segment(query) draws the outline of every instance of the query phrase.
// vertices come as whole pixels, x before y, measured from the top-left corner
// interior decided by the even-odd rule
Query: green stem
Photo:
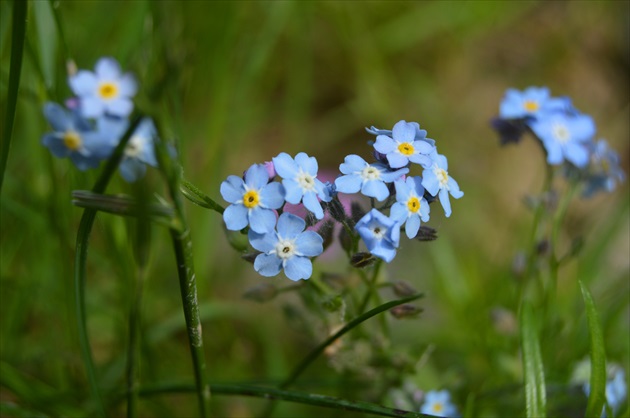
[[[26,34],[27,6],[28,2],[25,0],[15,0],[13,3],[12,35],[11,58],[10,62],[9,79],[7,99],[7,109],[4,121],[4,138],[0,156],[0,194],[1,194],[4,176],[8,159],[15,118],[23,57],[24,45]]]
[[[129,318],[129,340],[127,356],[127,417],[137,417],[137,408],[139,381],[139,368],[138,364],[139,358],[139,344],[141,313],[142,296],[143,292],[143,285],[146,270],[141,266],[138,270],[137,279],[135,283],[134,296],[131,304]]]
[[[369,280],[365,280],[366,284],[368,288],[359,309],[359,314],[364,313],[367,308],[369,301],[377,290],[376,282],[378,278],[378,274],[380,270],[382,264],[382,260],[378,259],[372,273],[372,278]]]

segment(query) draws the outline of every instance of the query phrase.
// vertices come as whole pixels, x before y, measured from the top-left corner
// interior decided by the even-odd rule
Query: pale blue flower
[[[228,230],[240,230],[249,225],[250,229],[259,233],[265,233],[273,231],[276,221],[276,214],[273,210],[280,208],[284,202],[284,190],[281,184],[277,182],[269,183],[269,176],[264,164],[254,164],[246,171],[244,180],[237,176],[231,175],[220,185],[220,191],[224,199],[230,203],[223,213],[223,218]]]
[[[587,165],[589,160],[588,142],[592,140],[596,130],[594,121],[590,116],[582,114],[571,114],[563,112],[553,112],[545,114],[534,120],[528,121],[528,125],[534,133],[541,141],[547,153],[547,162],[552,165],[557,165],[566,160],[574,164],[576,167],[581,168]]]
[[[289,213],[284,213],[278,218],[277,231],[261,234],[250,229],[248,235],[251,245],[257,250],[263,252],[256,257],[253,268],[260,274],[267,277],[275,276],[283,269],[287,277],[294,281],[311,278],[312,272],[312,263],[309,257],[319,256],[323,251],[323,238],[314,231],[304,231],[306,224],[302,218]]]
[[[338,177],[335,181],[335,185],[337,192],[346,193],[356,193],[360,191],[364,195],[375,198],[380,201],[385,200],[390,194],[389,190],[385,184],[392,182],[409,172],[409,168],[402,168],[391,172],[384,164],[377,163],[369,164],[362,158],[356,155],[347,155],[340,167],[340,171],[345,175]]]
[[[541,112],[546,112],[554,110],[562,110],[570,107],[570,100],[567,98],[554,98],[550,97],[549,89],[545,87],[530,87],[521,92],[515,89],[508,89],[500,105],[499,117],[505,119],[518,119],[528,117],[534,117]]]
[[[45,104],[43,111],[46,118],[55,132],[45,134],[42,139],[42,143],[49,149],[53,155],[60,158],[69,157],[80,170],[97,167],[101,161],[110,155],[114,146],[109,136],[103,134],[108,132],[101,129],[95,129],[76,112],[69,111],[57,104],[49,102]]]
[[[401,120],[394,125],[391,137],[387,135],[378,135],[374,146],[375,150],[382,154],[384,154],[391,168],[399,168],[404,167],[411,162],[421,165],[426,168],[430,166],[432,162],[430,156],[435,150],[435,147],[422,140],[426,138],[426,131],[422,130],[425,134],[425,138],[416,139],[416,124]]]
[[[426,393],[424,401],[420,409],[420,413],[442,417],[454,417],[458,415],[456,407],[451,403],[450,394],[446,389],[441,391],[430,391]]]
[[[317,160],[303,152],[298,153],[294,159],[288,154],[283,152],[272,159],[275,171],[282,179],[282,183],[285,191],[285,199],[288,203],[295,204],[302,202],[307,209],[315,214],[317,219],[323,219],[324,213],[318,198],[324,201],[330,201],[330,195],[326,191],[325,185],[317,178],[318,166]]]
[[[375,256],[389,263],[394,259],[399,244],[400,234],[400,224],[391,218],[387,217],[376,209],[372,209],[357,222],[355,226],[356,230],[363,240],[369,252]]]
[[[145,175],[147,165],[157,167],[157,160],[155,154],[154,144],[157,134],[155,126],[152,120],[148,118],[144,118],[133,133],[128,142],[125,148],[122,160],[120,164],[120,172],[123,178],[129,182],[133,182]]]
[[[123,74],[117,61],[109,57],[105,57],[98,60],[95,67],[95,72],[81,70],[69,77],[69,83],[72,90],[80,99],[80,107],[83,117],[96,118],[106,114],[123,117],[129,116],[133,109],[133,104],[131,98],[137,93],[137,84],[133,76],[129,73]]]
[[[423,171],[423,175],[422,186],[433,196],[438,196],[447,217],[451,216],[451,206],[448,193],[456,199],[461,198],[464,194],[459,188],[458,184],[453,178],[448,175],[448,163],[446,157],[442,155],[435,155],[433,166]]]
[[[415,129],[415,133],[414,140],[420,140],[426,142],[430,145],[435,146],[435,140],[426,137],[427,131],[423,129],[420,129],[420,125],[416,122],[408,122],[413,125]],[[376,136],[381,135],[392,136],[393,132],[392,130],[388,130],[380,129],[372,126],[369,128],[365,128],[367,132],[371,134]]]
[[[609,147],[607,141],[601,139],[592,144],[589,170],[586,179],[586,188],[583,194],[588,197],[600,190],[611,192],[615,189],[617,185],[625,180],[625,172],[621,169],[619,156],[614,150]]]
[[[405,223],[405,231],[407,236],[411,239],[416,236],[422,222],[428,222],[430,209],[427,200],[423,197],[424,193],[424,189],[421,177],[408,177],[404,180],[400,179],[395,181],[396,197],[397,202],[393,204],[391,208],[390,217],[401,224]]]

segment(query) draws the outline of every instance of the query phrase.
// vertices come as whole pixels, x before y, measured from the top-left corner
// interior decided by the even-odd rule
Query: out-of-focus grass
[[[219,185],[224,178],[285,151],[293,155],[301,150],[317,157],[321,168],[335,171],[348,153],[370,156],[364,126],[390,127],[400,119],[419,122],[449,160],[449,173],[457,179],[466,197],[453,203],[453,216],[447,220],[435,205],[429,225],[438,229],[440,237],[435,243],[405,243],[386,274],[407,280],[426,294],[424,315],[412,322],[393,322],[395,344],[420,354],[430,346],[432,352],[417,379],[427,388],[450,387],[461,410],[471,391],[477,396],[475,415],[517,411],[524,405],[517,387],[502,402],[491,394],[511,382],[519,382],[522,372],[511,316],[516,314],[511,258],[524,245],[531,216],[521,202],[524,194],[539,192],[545,161],[532,140],[501,149],[488,124],[506,88],[547,84],[555,95],[569,95],[579,109],[594,116],[599,132],[618,150],[628,173],[629,130],[628,57],[628,3],[620,2],[63,2],[56,4],[70,55],[80,68],[91,68],[99,56],[113,56],[138,76],[141,86],[137,104],[157,117],[168,135],[178,140],[186,177],[220,202]],[[72,300],[73,245],[81,210],[70,206],[70,191],[90,188],[97,174],[77,172],[66,160],[54,160],[39,141],[48,128],[40,110],[44,101],[67,99],[63,42],[51,20],[33,15],[41,5],[30,6],[27,46],[13,143],[1,199],[1,400],[53,415],[82,415],[87,401],[83,367],[80,362]],[[280,380],[326,334],[322,329],[304,330],[282,316],[287,306],[297,306],[298,300],[287,294],[263,306],[240,299],[244,289],[264,279],[230,250],[223,235],[221,219],[214,213],[190,205],[188,211],[193,239],[210,377],[216,381]],[[579,234],[587,240],[581,257],[562,271],[558,298],[559,328],[551,344],[541,343],[549,385],[566,384],[573,364],[588,355],[587,328],[577,278],[589,286],[601,314],[608,357],[630,369],[628,335],[629,252],[628,183],[612,194],[573,203],[560,244],[566,247]],[[128,307],[132,263],[128,221],[99,215],[91,245],[87,299],[90,333],[101,382],[105,388],[122,387]],[[193,380],[168,233],[155,227],[143,311],[141,381]],[[141,401],[141,414],[190,416],[196,404],[182,394]],[[2,1],[0,37],[2,115],[6,107],[12,2]],[[353,397],[352,387],[336,388],[333,372],[323,366],[304,378],[303,389]],[[257,413],[264,404],[258,400],[215,397],[212,407],[219,416],[245,416]],[[276,411],[287,416],[320,414],[317,409],[285,404]],[[108,190],[131,193],[131,188],[118,178]],[[163,192],[155,172],[146,179],[152,190]],[[325,266],[343,272],[342,261]]]

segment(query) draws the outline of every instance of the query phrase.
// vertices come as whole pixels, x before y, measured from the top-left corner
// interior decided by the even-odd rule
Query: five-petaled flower
[[[288,203],[297,204],[302,201],[305,207],[310,211],[314,213],[317,219],[324,219],[324,213],[318,198],[324,201],[330,201],[331,197],[327,192],[324,184],[317,178],[318,164],[315,157],[309,157],[306,153],[302,152],[298,153],[294,159],[288,154],[284,152],[273,158],[273,165],[276,173],[281,177],[285,192],[285,199]]]
[[[377,151],[385,156],[391,168],[399,168],[407,166],[411,162],[419,164],[426,168],[430,166],[432,162],[430,156],[435,151],[435,147],[425,140],[426,134],[425,130],[417,130],[415,123],[411,123],[401,120],[394,125],[391,136],[381,134],[377,136],[374,147]],[[416,134],[420,132],[420,137]]]
[[[457,416],[457,410],[450,400],[450,394],[446,389],[441,391],[431,391],[427,392],[423,403],[420,409],[420,413],[443,417],[453,417]]]
[[[499,116],[504,119],[518,119],[535,116],[542,112],[566,109],[571,106],[569,98],[554,98],[550,97],[549,89],[545,87],[530,87],[521,92],[515,89],[507,89],[505,96],[500,105]]]
[[[422,186],[433,196],[439,195],[439,199],[447,217],[451,216],[451,206],[448,193],[456,199],[460,198],[465,194],[460,190],[456,181],[448,175],[448,163],[446,157],[442,155],[435,155],[433,166],[423,171]]]
[[[294,281],[311,278],[312,272],[312,263],[309,257],[319,256],[323,251],[323,238],[314,231],[304,231],[306,224],[302,218],[289,213],[284,213],[278,218],[277,231],[265,233],[258,233],[251,229],[248,234],[249,241],[254,248],[262,253],[257,256],[254,262],[254,268],[260,275],[268,277],[275,276],[283,269],[287,277]]]
[[[147,165],[157,167],[157,162],[154,147],[154,141],[157,135],[156,129],[152,120],[148,118],[144,118],[133,133],[125,147],[123,158],[120,164],[120,173],[125,180],[129,182],[133,182],[145,175]]]
[[[335,181],[336,192],[345,193],[355,193],[360,191],[364,195],[375,198],[379,201],[385,200],[390,194],[385,182],[389,183],[394,181],[410,171],[408,168],[402,168],[391,172],[388,167],[379,163],[368,164],[364,159],[356,155],[352,154],[345,157],[344,162],[340,166],[340,171],[345,175],[338,177]]]
[[[240,230],[249,225],[250,229],[259,233],[265,233],[273,231],[276,221],[276,214],[273,210],[280,208],[284,202],[284,191],[282,185],[277,182],[268,183],[269,176],[266,168],[260,164],[254,164],[247,171],[243,179],[234,175],[229,176],[220,186],[220,191],[224,199],[231,204],[225,210],[222,216],[228,230]]]
[[[136,94],[137,84],[133,76],[129,73],[123,73],[117,61],[109,56],[99,59],[95,66],[95,72],[81,70],[69,77],[69,83],[72,90],[80,99],[80,109],[84,117],[96,118],[106,114],[122,117],[128,116],[133,111],[133,105],[131,98]]]
[[[356,230],[363,240],[369,252],[375,256],[389,263],[392,261],[396,254],[396,250],[399,246],[400,230],[400,223],[384,215],[376,209],[372,209],[357,222],[355,226]]]
[[[404,180],[400,179],[395,182],[396,194],[396,198],[397,202],[392,205],[390,217],[401,224],[405,223],[405,231],[407,236],[411,239],[416,236],[422,222],[428,222],[430,209],[427,200],[423,197],[424,193],[424,189],[421,177],[413,177],[409,176]]]

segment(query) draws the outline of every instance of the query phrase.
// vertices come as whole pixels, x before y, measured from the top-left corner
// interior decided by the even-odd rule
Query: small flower
[[[275,276],[283,269],[287,277],[294,281],[311,278],[312,272],[312,261],[308,258],[320,255],[323,251],[323,238],[314,231],[304,231],[306,225],[304,220],[299,217],[289,213],[284,213],[278,218],[277,231],[266,233],[258,233],[251,229],[248,234],[251,245],[257,250],[263,252],[255,258],[254,267],[259,274],[268,277]]]
[[[157,135],[156,129],[152,120],[148,118],[144,118],[139,124],[126,145],[120,167],[120,172],[123,178],[129,182],[133,182],[144,176],[147,164],[157,168],[157,162],[153,142]]]
[[[500,105],[499,117],[505,119],[518,119],[528,117],[536,116],[542,111],[558,110],[567,109],[570,105],[569,99],[565,98],[551,98],[549,89],[545,87],[529,87],[522,92],[515,89],[508,89],[503,100]]]
[[[428,222],[430,209],[428,203],[424,197],[424,188],[422,185],[422,179],[418,177],[408,177],[404,180],[400,179],[395,182],[396,194],[397,202],[392,205],[390,217],[401,224],[406,223],[405,229],[406,235],[411,239],[415,237],[420,229],[421,221]]]
[[[49,148],[53,155],[60,158],[69,157],[80,170],[97,167],[102,159],[107,158],[113,149],[112,143],[103,135],[101,130],[96,130],[76,112],[71,112],[54,103],[46,103],[43,110],[46,118],[55,131],[45,134],[42,139],[42,143]]]
[[[345,175],[338,177],[335,181],[335,185],[337,192],[346,193],[355,193],[360,191],[364,195],[375,198],[380,201],[385,200],[390,194],[385,182],[391,183],[403,175],[409,172],[409,168],[402,168],[395,171],[389,171],[386,165],[378,163],[369,164],[362,158],[356,155],[349,155],[344,158],[344,163],[340,165],[340,171]]]
[[[450,394],[446,389],[441,391],[430,391],[426,393],[425,399],[421,407],[420,412],[426,414],[443,417],[453,417],[457,415],[457,409],[450,401]]]
[[[565,159],[572,163],[577,167],[581,168],[587,165],[589,158],[589,154],[586,145],[593,137],[596,130],[594,121],[590,116],[582,114],[570,114],[559,112],[555,112],[547,114],[535,120],[529,121],[528,124],[537,137],[542,141],[544,147],[547,152],[547,162],[552,165],[557,165],[562,163]]]
[[[286,153],[281,153],[272,159],[276,173],[283,179],[282,181],[285,191],[285,199],[288,203],[295,204],[302,202],[307,209],[315,214],[317,219],[323,219],[324,213],[318,198],[324,201],[330,201],[330,194],[326,192],[325,185],[317,178],[318,165],[317,161],[314,157],[310,157],[305,153],[301,152],[296,155],[295,160]]]
[[[426,130],[419,131],[425,135],[419,139],[416,137],[416,124],[400,120],[393,128],[392,133],[392,137],[385,135],[378,135],[374,147],[379,153],[386,155],[387,160],[391,168],[400,168],[405,166],[411,162],[419,164],[426,168],[431,165],[431,158],[428,156],[434,152],[435,147],[422,139],[426,139]]]
[[[460,190],[456,181],[447,174],[448,164],[446,157],[442,155],[436,155],[433,166],[423,171],[423,175],[422,186],[433,196],[439,195],[439,199],[447,217],[451,216],[451,206],[449,198],[449,193],[456,199],[461,198],[464,194]]]
[[[616,188],[617,184],[625,181],[625,174],[620,166],[619,156],[614,150],[609,147],[607,141],[601,139],[592,144],[589,172],[586,179],[586,188],[583,194],[587,197],[591,196],[601,189],[611,193]]]
[[[273,210],[281,207],[284,202],[284,191],[282,185],[277,182],[269,182],[268,172],[263,165],[255,164],[246,171],[244,180],[237,176],[231,175],[220,185],[220,191],[224,199],[230,203],[223,213],[223,218],[228,230],[236,231],[245,228],[248,224],[253,231],[260,233],[265,233],[273,231],[276,221],[276,215]]]
[[[362,217],[354,227],[363,240],[367,248],[373,255],[382,259],[388,263],[392,261],[396,254],[396,250],[399,244],[400,232],[400,224],[394,220],[384,215],[375,208]]]
[[[94,73],[86,70],[81,70],[69,77],[69,83],[72,90],[80,99],[81,110],[84,117],[95,118],[107,113],[115,116],[126,117],[131,113],[133,106],[131,99],[137,92],[137,84],[133,76],[129,73],[122,74],[118,62],[112,58],[106,57],[100,59],[96,64]]]

